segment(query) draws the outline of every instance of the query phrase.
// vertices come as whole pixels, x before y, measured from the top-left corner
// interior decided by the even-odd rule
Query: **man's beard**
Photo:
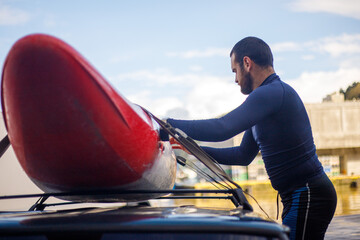
[[[248,95],[249,94],[253,91],[252,86],[253,88],[253,79],[250,74],[249,71],[248,74],[247,72],[245,76],[244,74],[244,80],[243,84],[244,83],[242,87],[241,86],[241,91],[244,95]]]

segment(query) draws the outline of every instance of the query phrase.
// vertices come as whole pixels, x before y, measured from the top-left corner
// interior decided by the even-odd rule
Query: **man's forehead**
[[[231,66],[234,67],[236,63],[235,59],[235,55],[234,52],[231,56]]]

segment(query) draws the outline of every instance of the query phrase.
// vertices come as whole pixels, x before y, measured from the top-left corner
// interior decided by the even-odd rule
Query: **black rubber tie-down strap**
[[[0,142],[0,157],[2,157],[2,156],[6,151],[10,145],[10,142],[7,134]]]

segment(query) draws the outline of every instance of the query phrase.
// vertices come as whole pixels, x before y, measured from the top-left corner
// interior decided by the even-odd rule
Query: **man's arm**
[[[228,148],[220,148],[202,147],[205,151],[217,161],[221,164],[228,165],[237,165],[246,166],[250,164],[256,156],[258,154],[259,150],[258,146],[253,137],[251,129],[248,129],[245,133],[240,146]]]

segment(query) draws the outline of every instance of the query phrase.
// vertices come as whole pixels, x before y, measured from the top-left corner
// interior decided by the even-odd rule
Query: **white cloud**
[[[25,11],[7,6],[3,5],[0,5],[0,25],[17,25],[25,23],[29,21],[30,19],[30,14]]]
[[[159,96],[157,97],[153,97],[151,92],[148,90],[143,90],[135,94],[126,97],[132,102],[138,104],[144,107],[159,117],[164,117],[166,114],[170,109],[179,108],[183,108],[184,104],[178,97],[163,97]]]
[[[340,68],[336,71],[322,72],[324,71],[316,72],[305,72],[301,74],[298,78],[291,80],[287,81],[298,93],[302,99],[306,103],[321,102],[323,98],[327,95],[339,90],[341,88],[345,89],[351,84],[356,81],[360,81],[360,68],[352,67],[354,68]]]
[[[312,47],[313,51],[317,51],[329,53],[331,56],[336,57],[345,54],[349,55],[360,54],[360,34],[354,34],[352,35],[348,34],[344,34],[339,36],[333,37],[329,37],[323,38],[317,41],[307,43],[307,45]]]
[[[290,4],[290,8],[294,11],[311,12],[326,12],[340,15],[357,19],[360,19],[360,1],[356,0],[325,0],[327,1],[321,0],[297,0]]]
[[[165,113],[166,118],[167,117],[181,119],[189,119],[189,114],[188,110],[182,107],[175,107],[170,109]]]
[[[167,56],[172,57],[179,57],[188,59],[191,58],[204,58],[208,57],[221,56],[221,57],[225,56],[229,56],[230,52],[230,50],[225,48],[209,48],[205,50],[191,50],[183,52],[170,52],[166,53]]]
[[[186,98],[186,106],[190,113],[191,117],[196,119],[211,118],[217,117],[232,110],[238,106],[244,101],[246,97],[240,92],[240,88],[234,83],[225,78],[208,77],[209,82],[202,82],[195,85],[189,93]]]
[[[283,42],[271,44],[271,48],[273,52],[283,52],[302,51],[307,52],[306,56],[310,56],[310,53],[325,53],[329,54],[333,57],[337,57],[344,54],[351,55],[355,55],[360,53],[360,34],[341,34],[343,35],[322,38],[315,40],[301,43],[289,42]]]

